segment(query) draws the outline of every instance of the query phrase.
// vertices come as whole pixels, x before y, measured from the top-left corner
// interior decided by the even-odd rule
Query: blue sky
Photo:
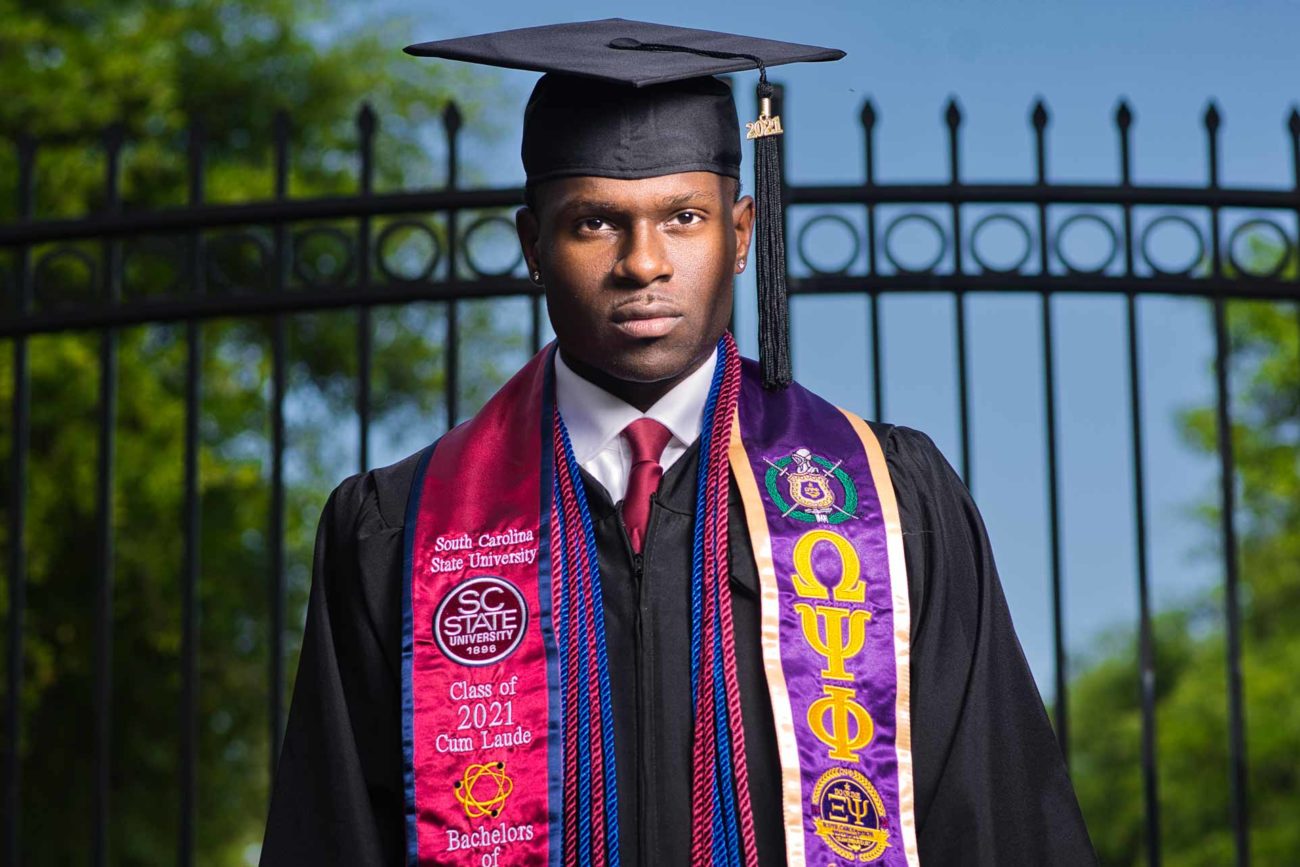
[[[1294,182],[1284,116],[1300,96],[1295,34],[1300,32],[1300,4],[1282,2],[965,0],[722,3],[678,0],[601,9],[571,0],[441,4],[385,0],[341,12],[340,26],[394,16],[408,21],[411,42],[586,18],[620,16],[843,47],[846,60],[773,72],[788,88],[788,173],[795,183],[845,183],[862,179],[859,109],[868,96],[878,109],[877,179],[884,182],[944,180],[948,169],[941,114],[946,99],[955,95],[964,111],[962,163],[965,181],[1029,180],[1034,166],[1028,112],[1035,98],[1045,98],[1051,111],[1049,175],[1056,181],[1111,182],[1119,171],[1112,115],[1119,97],[1129,98],[1136,114],[1134,175],[1138,183],[1199,184],[1207,178],[1201,114],[1212,97],[1222,111],[1222,184],[1289,187]],[[1131,474],[1122,299],[1097,295],[1055,301],[1067,634],[1072,653],[1088,654],[1106,628],[1132,623],[1136,613]],[[1051,672],[1039,307],[1037,298],[991,294],[970,297],[970,360],[973,386],[974,492],[987,522],[1022,643],[1047,697]],[[1218,489],[1214,460],[1185,448],[1178,434],[1177,413],[1213,399],[1209,310],[1200,302],[1153,298],[1140,303],[1152,579],[1157,603],[1169,605],[1221,580],[1214,539],[1190,514]],[[955,465],[960,461],[950,299],[942,296],[896,296],[883,302],[886,420],[920,428],[931,435]],[[801,381],[849,408],[871,415],[865,301],[854,298],[804,298],[795,304],[796,371]],[[469,154],[475,176],[493,185],[521,182],[516,113],[536,76],[502,71],[491,78],[493,136]],[[1175,260],[1190,253],[1186,239],[1173,232],[1158,237],[1154,253]],[[752,304],[740,309],[739,338],[752,354]],[[1006,255],[1015,238],[992,232],[989,250]],[[1083,259],[1097,248],[1083,232],[1073,250]],[[749,112],[747,87],[739,89],[742,115]],[[1294,232],[1294,216],[1277,219]]]

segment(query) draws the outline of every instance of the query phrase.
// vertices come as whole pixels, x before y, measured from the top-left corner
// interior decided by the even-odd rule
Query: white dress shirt
[[[664,425],[672,434],[659,462],[666,472],[701,434],[703,411],[717,362],[716,351],[701,366],[649,408],[644,413],[575,373],[557,351],[555,358],[557,408],[568,430],[576,459],[581,467],[593,476],[606,490],[616,504],[625,497],[631,465],[631,452],[621,433],[633,421],[648,417]]]

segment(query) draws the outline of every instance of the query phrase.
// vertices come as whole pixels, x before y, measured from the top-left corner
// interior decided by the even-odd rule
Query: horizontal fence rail
[[[31,418],[30,337],[89,329],[100,337],[94,654],[94,843],[98,864],[107,857],[111,810],[112,613],[118,332],[127,327],[156,322],[182,322],[185,343],[182,608],[178,863],[193,864],[197,802],[199,691],[201,321],[219,317],[267,317],[271,325],[271,445],[268,596],[270,664],[266,711],[273,775],[284,719],[286,318],[293,313],[355,308],[359,466],[366,469],[371,448],[372,307],[422,301],[445,301],[445,414],[450,423],[460,418],[459,301],[514,296],[530,300],[529,335],[535,349],[542,338],[542,290],[527,280],[521,256],[494,256],[514,227],[505,211],[523,204],[520,188],[460,188],[460,111],[451,103],[442,115],[447,167],[442,189],[375,193],[374,145],[379,120],[367,105],[357,116],[357,194],[310,198],[289,196],[291,118],[280,114],[273,123],[274,195],[269,200],[231,204],[207,203],[207,135],[198,121],[189,129],[186,205],[139,213],[126,208],[119,190],[124,127],[114,126],[94,145],[105,156],[104,210],[78,219],[39,219],[34,210],[37,159],[45,143],[27,137],[16,142],[17,220],[0,227],[0,333],[13,352],[8,532],[7,704],[5,709],[3,829],[7,864],[22,864],[20,755],[27,580],[26,533]],[[868,300],[872,392],[877,419],[884,409],[879,298],[890,292],[942,292],[954,296],[961,471],[970,484],[972,462],[967,294],[984,290],[1028,292],[1041,298],[1050,584],[1056,729],[1063,751],[1069,746],[1068,675],[1062,581],[1053,295],[1116,292],[1124,296],[1136,544],[1143,798],[1147,862],[1161,864],[1156,751],[1156,674],[1149,579],[1137,296],[1161,294],[1207,298],[1214,314],[1216,406],[1224,549],[1231,793],[1237,865],[1249,864],[1246,752],[1242,703],[1240,611],[1225,304],[1232,299],[1300,300],[1300,277],[1286,269],[1300,229],[1300,115],[1293,109],[1286,125],[1295,170],[1288,189],[1244,189],[1219,185],[1219,110],[1211,104],[1204,114],[1207,182],[1199,186],[1142,186],[1131,177],[1133,109],[1121,102],[1114,115],[1118,177],[1114,184],[1057,184],[1048,180],[1048,107],[1036,102],[1028,118],[1034,145],[1033,182],[1012,184],[965,183],[961,173],[962,112],[954,100],[944,110],[949,179],[940,184],[877,183],[877,112],[870,100],[861,108],[863,181],[844,185],[790,185],[786,191],[791,292],[800,295],[853,293]],[[1154,248],[1171,231],[1192,251],[1182,262],[1170,262]],[[167,276],[164,285],[135,285],[133,267],[144,261]],[[1259,242],[1281,251],[1271,264],[1243,258],[1242,245]],[[1079,231],[1102,239],[1086,260],[1070,243]],[[1014,240],[991,252],[986,240],[995,228]],[[901,238],[918,233],[930,239],[922,256]],[[836,237],[842,250],[828,260],[822,251]]]

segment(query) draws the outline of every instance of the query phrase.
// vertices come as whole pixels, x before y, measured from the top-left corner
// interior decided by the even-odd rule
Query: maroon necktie
[[[638,555],[642,551],[650,513],[650,497],[657,490],[663,471],[659,461],[665,447],[673,434],[662,424],[650,418],[641,418],[627,426],[622,433],[630,447],[632,459],[628,484],[622,507],[623,518],[633,549]]]

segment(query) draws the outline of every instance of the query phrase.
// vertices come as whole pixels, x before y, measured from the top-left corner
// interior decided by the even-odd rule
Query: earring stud
[[[539,286],[542,285],[542,280],[541,276],[540,271],[534,269],[530,276],[533,283]]]

